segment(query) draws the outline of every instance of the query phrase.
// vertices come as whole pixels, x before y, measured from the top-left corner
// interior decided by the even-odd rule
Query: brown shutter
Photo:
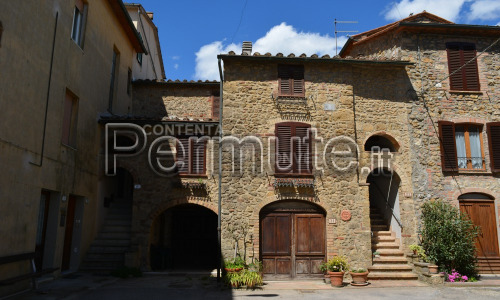
[[[177,153],[176,157],[176,161],[182,163],[178,163],[177,166],[178,170],[180,174],[188,174],[189,172],[189,165],[190,147],[189,138],[187,137],[178,137],[176,148]]]
[[[465,85],[464,90],[471,91],[479,91],[480,87],[478,73],[477,58],[465,66],[462,70],[464,74],[465,80]],[[476,48],[472,45],[464,45],[463,50],[463,63],[465,64],[476,56]]]
[[[441,157],[442,167],[443,171],[457,171],[458,169],[457,155],[456,151],[455,136],[455,132],[454,123],[446,121],[439,121],[439,134],[441,149]]]
[[[212,96],[212,118],[219,118],[220,116],[220,97],[216,96]]]
[[[460,49],[458,45],[447,45],[448,62],[449,74],[451,74],[462,66],[461,53]],[[450,76],[450,90],[464,90],[464,84],[463,73],[464,72],[460,71]]]
[[[290,67],[287,65],[279,65],[278,68],[279,88],[279,95],[282,96],[290,96],[291,94],[292,83],[291,82],[291,76]]]
[[[487,123],[487,130],[489,145],[490,159],[492,172],[500,172],[500,122],[495,122],[491,123]]]
[[[192,138],[192,152],[191,159],[192,159],[191,163],[192,167],[191,172],[193,174],[205,174],[205,140],[199,139],[201,140],[197,140],[194,138]]]
[[[310,125],[303,124],[305,125],[296,125],[295,130],[294,136],[296,137],[294,145],[294,171],[298,173],[310,173],[312,169],[311,145],[310,130]]]
[[[290,173],[292,170],[293,161],[292,163],[292,139],[291,141],[292,133],[292,127],[288,124],[276,124],[276,139],[277,137],[276,146],[276,173]]]
[[[293,66],[292,71],[291,70],[292,74],[293,82],[292,80],[293,86],[293,96],[303,97],[305,95],[304,82],[304,67],[302,66]]]

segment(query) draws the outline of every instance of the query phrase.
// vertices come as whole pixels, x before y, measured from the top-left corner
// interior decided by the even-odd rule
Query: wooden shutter
[[[305,95],[304,82],[304,70],[303,66],[293,66],[291,71],[293,79],[292,78],[293,90],[293,96],[303,97]]]
[[[219,118],[220,116],[220,97],[216,96],[212,96],[211,99],[212,97],[212,118]]]
[[[442,167],[443,171],[457,171],[458,167],[456,147],[455,140],[455,128],[454,123],[445,121],[439,121],[439,134],[441,150],[441,157]]]
[[[177,165],[178,170],[180,174],[188,174],[189,172],[189,165],[190,147],[189,138],[187,137],[178,137],[176,148],[177,153],[176,157],[176,161],[179,162]]]
[[[290,69],[288,65],[279,65],[278,68],[279,88],[279,95],[282,96],[290,96],[291,94],[291,90],[292,86],[291,79]]]
[[[279,96],[303,97],[305,96],[304,79],[304,67],[301,65],[278,65],[279,91]]]
[[[487,131],[489,144],[490,160],[492,172],[500,172],[500,122],[495,122],[491,123],[487,123]]]
[[[480,89],[477,60],[473,60],[463,68],[461,70],[450,76],[450,90],[471,91],[479,91]],[[476,52],[475,45],[470,43],[448,43],[447,46],[448,64],[449,74],[451,74],[467,63],[476,56]]]
[[[297,125],[295,128],[295,132],[294,136],[296,137],[294,144],[294,172],[301,173],[310,173],[312,169],[311,167],[312,163],[311,150],[310,125],[305,124],[303,125]]]
[[[205,141],[203,140],[196,140],[194,137],[192,140],[192,145],[191,150],[192,148],[191,161],[191,174],[205,174]]]
[[[292,126],[288,123],[283,124],[276,124],[276,135],[277,139],[276,144],[276,173],[288,173],[292,171],[293,164],[292,157],[292,139],[291,141],[292,133]]]

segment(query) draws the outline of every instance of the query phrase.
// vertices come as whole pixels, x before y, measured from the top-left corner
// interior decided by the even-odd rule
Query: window
[[[114,99],[115,92],[117,79],[118,76],[117,71],[117,66],[119,62],[119,54],[117,50],[113,49],[112,65],[111,70],[111,76],[110,87],[108,103],[108,112],[112,112],[113,103]]]
[[[132,76],[132,71],[129,67],[128,69],[128,73],[127,84],[127,94],[130,95],[131,93]]]
[[[444,171],[455,171],[459,169],[468,170],[485,170],[485,162],[482,144],[482,126],[474,124],[457,124],[450,122],[440,121],[439,126],[441,142],[442,166]]]
[[[206,154],[206,139],[195,137],[182,136],[177,138],[178,140],[176,148],[177,155],[176,156],[177,167],[180,174],[201,175],[205,174],[206,170],[205,164]]]
[[[213,95],[212,97],[211,95],[212,113],[212,118],[218,119],[220,116],[220,98],[217,94],[217,96]]]
[[[476,56],[476,49],[474,44],[470,43],[447,43],[448,65],[450,77],[450,90],[469,91],[479,91],[480,89],[477,60],[473,60],[459,71],[453,74],[456,71]]]
[[[83,47],[83,39],[85,24],[86,15],[87,9],[87,5],[82,2],[84,1],[80,0],[76,0],[75,4],[73,22],[71,34],[71,37],[75,43],[79,45],[82,49]]]
[[[294,122],[276,123],[276,140],[276,165],[275,172],[279,174],[310,174],[312,171],[312,159],[310,126],[309,124]]]
[[[66,94],[64,106],[63,124],[62,139],[62,143],[71,147],[76,148],[76,137],[77,123],[78,103],[78,99],[71,93],[67,90]]]
[[[278,65],[279,91],[279,96],[284,97],[305,97],[304,76],[304,67],[301,65]]]
[[[489,145],[490,159],[492,172],[500,172],[500,122],[493,122],[491,123],[487,123],[487,129]]]
[[[140,53],[137,53],[137,58],[136,56],[137,60],[137,62],[140,63],[138,64],[142,66],[142,55],[144,54]]]

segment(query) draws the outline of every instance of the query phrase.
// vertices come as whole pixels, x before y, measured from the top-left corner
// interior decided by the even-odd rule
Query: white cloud
[[[328,35],[321,35],[317,33],[298,32],[294,27],[283,22],[279,25],[272,27],[264,36],[260,38],[254,43],[252,52],[258,52],[262,54],[269,52],[274,55],[280,52],[286,55],[293,53],[297,56],[305,52],[309,56],[313,54],[323,55],[328,54],[331,56],[335,55],[335,38]],[[196,55],[195,79],[203,79],[218,80],[219,76],[216,55],[222,53],[227,53],[234,50],[237,54],[241,54],[241,44],[237,44],[224,45],[222,41],[216,41],[209,44],[202,46]],[[337,42],[339,51],[348,39],[344,36],[339,36]]]
[[[226,53],[230,51],[234,51],[237,53],[241,53],[241,45],[237,45],[233,43],[225,47],[221,41],[216,41],[209,44],[202,46],[196,54],[195,79],[210,80],[219,80],[219,75],[217,61],[217,55],[222,53]]]
[[[179,67],[179,64],[174,64],[174,66],[173,66],[176,71]]]
[[[496,23],[496,26],[500,26],[500,21],[497,25]]]
[[[448,20],[455,21],[459,18],[461,9],[467,0],[402,0],[396,3],[391,3],[391,5],[385,12],[385,16],[386,20],[399,20],[408,17],[411,13],[416,14],[421,12],[424,10]]]
[[[172,56],[171,59],[174,60],[179,60],[180,58],[180,56]]]
[[[496,0],[478,0],[471,4],[470,8],[470,12],[468,15],[468,19],[471,20],[477,19],[482,20],[494,20],[500,18],[500,1]]]

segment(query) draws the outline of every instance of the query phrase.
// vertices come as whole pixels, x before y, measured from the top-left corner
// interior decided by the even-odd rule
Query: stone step
[[[388,231],[388,226],[384,224],[382,225],[371,225],[372,232],[373,231]]]
[[[367,269],[371,272],[397,272],[401,271],[408,272],[412,272],[412,268],[410,265],[406,264],[375,264]]]
[[[117,225],[106,225],[102,228],[101,232],[130,232],[131,230],[131,226]]]
[[[379,236],[375,237],[376,236],[372,237],[372,243],[383,242],[395,242],[395,238],[391,236]]]
[[[380,256],[391,256],[404,257],[404,253],[398,249],[378,249],[380,250],[376,250],[380,253]]]
[[[106,220],[128,220],[130,223],[131,218],[131,214],[109,214],[106,216]]]
[[[131,220],[110,220],[106,219],[105,224],[105,226],[130,226],[131,224]]]
[[[117,253],[122,254],[126,252],[129,248],[129,245],[119,246],[113,245],[115,246],[96,245],[92,244],[89,249],[87,253]]]
[[[375,225],[383,225],[387,226],[386,222],[384,221],[386,220],[378,219],[372,219],[371,218],[370,223],[372,226]]]
[[[373,261],[374,264],[407,264],[407,259],[402,256],[388,257],[386,256],[382,257],[382,256],[379,258],[374,258]]]
[[[373,235],[374,237],[385,236],[392,236],[392,232],[387,230],[372,230]]]
[[[114,240],[116,239],[123,240],[125,239],[130,240],[131,236],[131,233],[129,232],[101,232],[100,234],[99,232],[97,239],[109,239]]]
[[[370,272],[368,275],[368,280],[417,280],[418,276],[415,274],[411,272]]]
[[[128,246],[130,243],[130,239],[96,239],[92,244],[92,246]]]
[[[399,245],[395,243],[391,242],[383,242],[373,243],[372,241],[372,249],[380,250],[381,249],[398,249],[399,251]]]
[[[88,252],[84,260],[95,261],[123,261],[125,256],[125,254],[121,252],[119,253],[113,253],[100,252],[94,253]]]

